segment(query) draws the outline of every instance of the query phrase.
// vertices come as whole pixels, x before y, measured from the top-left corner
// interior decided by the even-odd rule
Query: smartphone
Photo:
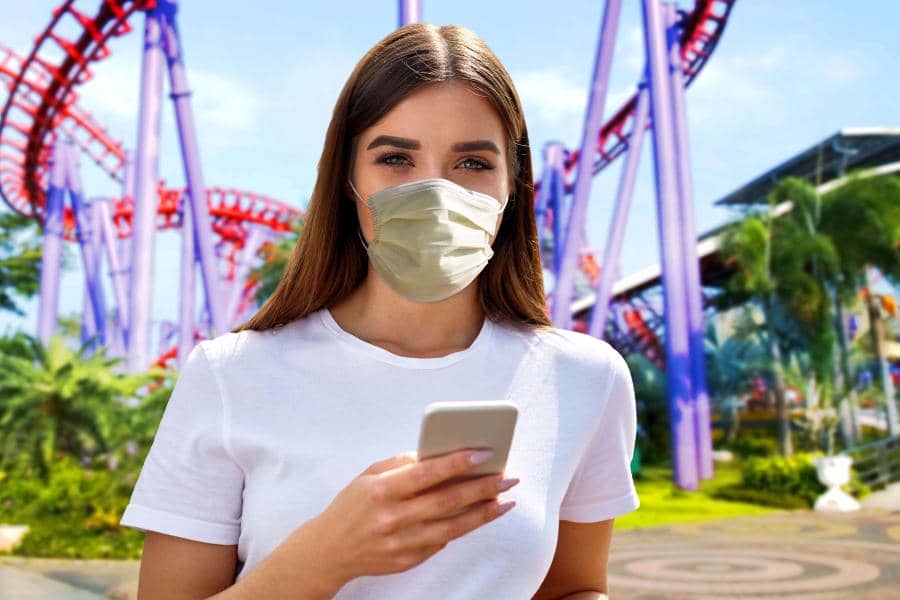
[[[443,488],[458,482],[504,471],[513,437],[518,415],[518,406],[512,401],[455,401],[431,403],[427,406],[422,417],[417,453],[418,461],[465,449],[490,449],[495,453],[488,462],[473,468],[470,472],[447,480],[428,490],[434,490]],[[438,517],[444,518],[464,512],[464,508]]]

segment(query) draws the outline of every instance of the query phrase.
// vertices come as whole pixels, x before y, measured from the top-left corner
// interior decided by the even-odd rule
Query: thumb
[[[417,452],[413,450],[409,450],[396,455],[387,459],[372,463],[364,472],[364,474],[377,474],[408,464],[414,463],[418,461],[418,457]]]

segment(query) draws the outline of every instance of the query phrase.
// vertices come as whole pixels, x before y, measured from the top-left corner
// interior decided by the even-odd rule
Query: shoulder
[[[545,327],[533,331],[538,343],[537,348],[548,358],[552,359],[565,371],[597,381],[609,382],[611,378],[621,377],[628,372],[628,365],[622,354],[614,347],[606,341],[581,332],[552,327]]]
[[[231,366],[252,364],[258,360],[264,362],[271,359],[284,351],[285,337],[289,336],[294,339],[310,338],[314,336],[311,326],[311,314],[280,327],[266,330],[244,330],[237,332],[227,332],[213,338],[204,340],[197,344],[195,351],[201,352],[213,371],[226,370]]]

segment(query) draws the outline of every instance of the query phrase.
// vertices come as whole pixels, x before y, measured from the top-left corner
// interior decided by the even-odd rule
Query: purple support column
[[[543,171],[540,178],[541,184],[535,199],[535,216],[536,228],[538,236],[539,248],[542,250],[544,246],[544,231],[547,211],[550,205],[551,189],[550,180],[551,182],[552,171],[549,165],[549,155],[552,150],[553,142],[544,145],[542,154],[543,160]]]
[[[91,338],[93,338],[97,333],[89,287],[86,285],[83,289],[82,316],[81,331],[81,342],[82,346],[87,345]],[[88,356],[92,353],[90,347],[86,353]]]
[[[548,204],[553,213],[553,251],[551,264],[554,277],[556,282],[561,269],[564,239],[564,225],[565,221],[563,216],[565,199],[564,170],[564,148],[560,142],[548,142],[546,146],[546,158],[549,174],[547,185],[549,197]]]
[[[421,21],[422,15],[422,7],[421,0],[399,0],[398,5],[399,12],[398,27],[399,28],[411,23],[416,23]]]
[[[172,0],[162,0],[159,5],[163,7],[163,46],[167,60],[171,95],[174,105],[193,225],[196,237],[195,241],[200,260],[202,278],[204,285],[207,305],[210,311],[213,331],[211,337],[227,333],[227,320],[219,288],[217,259],[215,252],[211,219],[208,208],[195,129],[183,56],[183,49],[179,37],[176,22],[176,2]]]
[[[157,354],[161,355],[169,349],[170,340],[178,330],[178,324],[172,322],[167,320],[162,320],[159,325],[159,332],[157,350]]]
[[[664,292],[668,388],[673,476],[676,484],[685,489],[696,489],[698,484],[693,407],[691,402],[689,348],[688,313],[684,286],[683,241],[679,225],[678,186],[675,147],[673,136],[670,81],[664,16],[658,0],[641,0],[646,53],[650,72],[650,96],[652,116],[659,232]]]
[[[122,267],[117,246],[117,235],[112,221],[109,200],[98,200],[94,202],[98,214],[99,230],[102,234],[103,245],[109,264],[109,275],[112,285],[116,306],[114,326],[108,340],[111,356],[124,356],[127,346],[125,336],[128,314],[127,281],[125,273]]]
[[[103,299],[103,288],[101,275],[103,264],[103,248],[101,244],[103,237],[100,221],[100,208],[102,201],[96,198],[85,205],[91,225],[90,241],[91,259],[93,263],[93,269],[97,282],[100,298]],[[86,343],[91,338],[100,333],[97,326],[97,322],[94,318],[93,303],[90,285],[84,285],[84,300],[82,312],[82,343]],[[107,331],[103,331],[103,337],[106,341],[108,356],[111,337],[108,326]],[[96,344],[93,344],[92,351],[96,348]],[[104,309],[107,303],[103,302]]]
[[[231,287],[226,313],[229,319],[229,324],[236,324],[237,310],[240,303],[244,284],[247,276],[253,265],[258,249],[271,237],[269,229],[260,225],[250,225],[250,233],[245,242],[245,246],[237,257],[237,263],[232,289]]]
[[[639,164],[642,142],[646,128],[649,110],[649,93],[644,82],[639,87],[639,96],[633,119],[632,130],[625,162],[622,168],[613,216],[610,224],[600,277],[596,287],[595,302],[591,312],[589,334],[598,338],[603,338],[616,271],[615,267],[619,262],[632,197],[637,168]]]
[[[96,244],[94,238],[99,232],[95,231],[92,226],[93,217],[91,205],[86,204],[80,178],[77,150],[72,142],[66,142],[63,157],[66,167],[66,182],[70,197],[76,226],[76,235],[80,249],[85,277],[85,281],[93,312],[93,323],[100,345],[105,344],[106,317],[105,301],[99,275],[99,267],[98,257],[95,252]]]
[[[64,228],[63,221],[65,190],[64,142],[59,138],[54,145],[50,161],[49,187],[46,194],[43,229],[41,272],[38,321],[38,336],[44,345],[48,344],[55,330],[58,312],[61,250]]]
[[[177,362],[179,368],[183,365],[194,345],[194,316],[196,291],[195,280],[195,240],[192,215],[188,205],[189,200],[187,196],[183,196],[181,211],[182,216],[181,229],[182,244],[179,327]]]
[[[131,280],[131,237],[119,238],[117,228],[113,219],[113,211],[110,207],[107,211],[110,223],[113,227],[113,239],[118,258],[118,275],[122,282],[125,293],[125,303],[120,305],[119,310],[120,317],[118,321],[119,331],[118,335],[122,345],[121,350],[116,356],[127,357],[129,345],[129,326],[131,321],[129,317],[130,288]],[[134,205],[135,175],[134,155],[132,151],[126,149],[124,163],[124,173],[122,191],[122,196],[132,203],[132,209]]]
[[[554,292],[553,311],[552,317],[557,328],[570,329],[572,319],[571,306],[575,275],[580,251],[584,242],[582,235],[593,176],[593,167],[603,115],[619,16],[621,0],[607,0],[605,6],[600,29],[598,49],[594,66],[591,91],[588,104],[571,207],[567,220],[565,238],[563,242],[563,257]]]
[[[132,245],[130,256],[130,279],[129,292],[130,298],[128,332],[129,352],[127,367],[130,372],[144,371],[149,363],[149,338],[151,322],[151,308],[154,241],[158,176],[163,57],[161,42],[161,11],[158,7],[146,12],[144,38],[138,128],[134,175],[134,203]]]
[[[710,400],[708,395],[705,364],[705,322],[702,304],[700,268],[697,251],[697,239],[694,215],[694,202],[687,127],[686,107],[679,38],[677,7],[669,2],[665,7],[668,26],[668,38],[671,67],[672,104],[674,133],[678,160],[679,204],[684,241],[684,261],[686,272],[686,288],[689,324],[692,402],[695,408],[695,431],[697,450],[698,470],[702,479],[710,479],[714,473],[714,465],[712,457],[712,446]]]

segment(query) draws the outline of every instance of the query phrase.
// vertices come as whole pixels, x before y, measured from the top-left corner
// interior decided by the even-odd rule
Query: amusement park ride
[[[293,228],[304,214],[287,204],[249,191],[207,186],[203,177],[178,26],[176,0],[64,0],[24,57],[0,45],[0,80],[8,92],[0,113],[0,195],[11,209],[35,219],[44,227],[38,334],[46,342],[56,327],[62,241],[79,243],[86,285],[83,333],[86,339],[95,339],[113,355],[125,356],[131,371],[184,358],[198,339],[224,334],[252,311],[257,284],[248,269],[261,246]],[[710,415],[703,359],[704,321],[693,214],[693,198],[686,126],[684,89],[695,79],[711,55],[726,25],[734,0],[696,0],[689,11],[658,0],[641,0],[646,66],[635,94],[604,122],[604,111],[622,0],[605,0],[586,116],[580,146],[570,150],[555,142],[543,148],[544,168],[536,187],[535,207],[548,292],[548,305],[555,325],[602,338],[613,325],[628,332],[634,344],[665,364],[668,379],[674,478],[679,487],[693,489],[712,474]],[[661,342],[642,317],[641,307],[613,294],[614,269],[600,267],[584,236],[591,180],[620,156],[624,158],[602,265],[618,264],[642,142],[646,132],[652,132],[663,284],[665,335]],[[110,42],[128,34],[143,15],[144,27],[137,137],[133,152],[117,141],[78,103],[77,89],[92,79],[92,69],[111,54]],[[154,361],[149,354],[154,233],[168,228],[181,231],[180,322],[159,333],[168,346]],[[166,70],[177,124],[186,187],[165,186],[159,176],[160,115],[164,74]],[[84,156],[122,186],[121,197],[86,201],[78,166]],[[421,1],[399,0],[399,26],[421,20]],[[573,306],[585,287],[595,298],[585,320],[574,319]],[[204,292],[204,308],[199,315],[195,303],[195,263],[199,265]],[[106,260],[114,304],[109,306],[100,276]]]

